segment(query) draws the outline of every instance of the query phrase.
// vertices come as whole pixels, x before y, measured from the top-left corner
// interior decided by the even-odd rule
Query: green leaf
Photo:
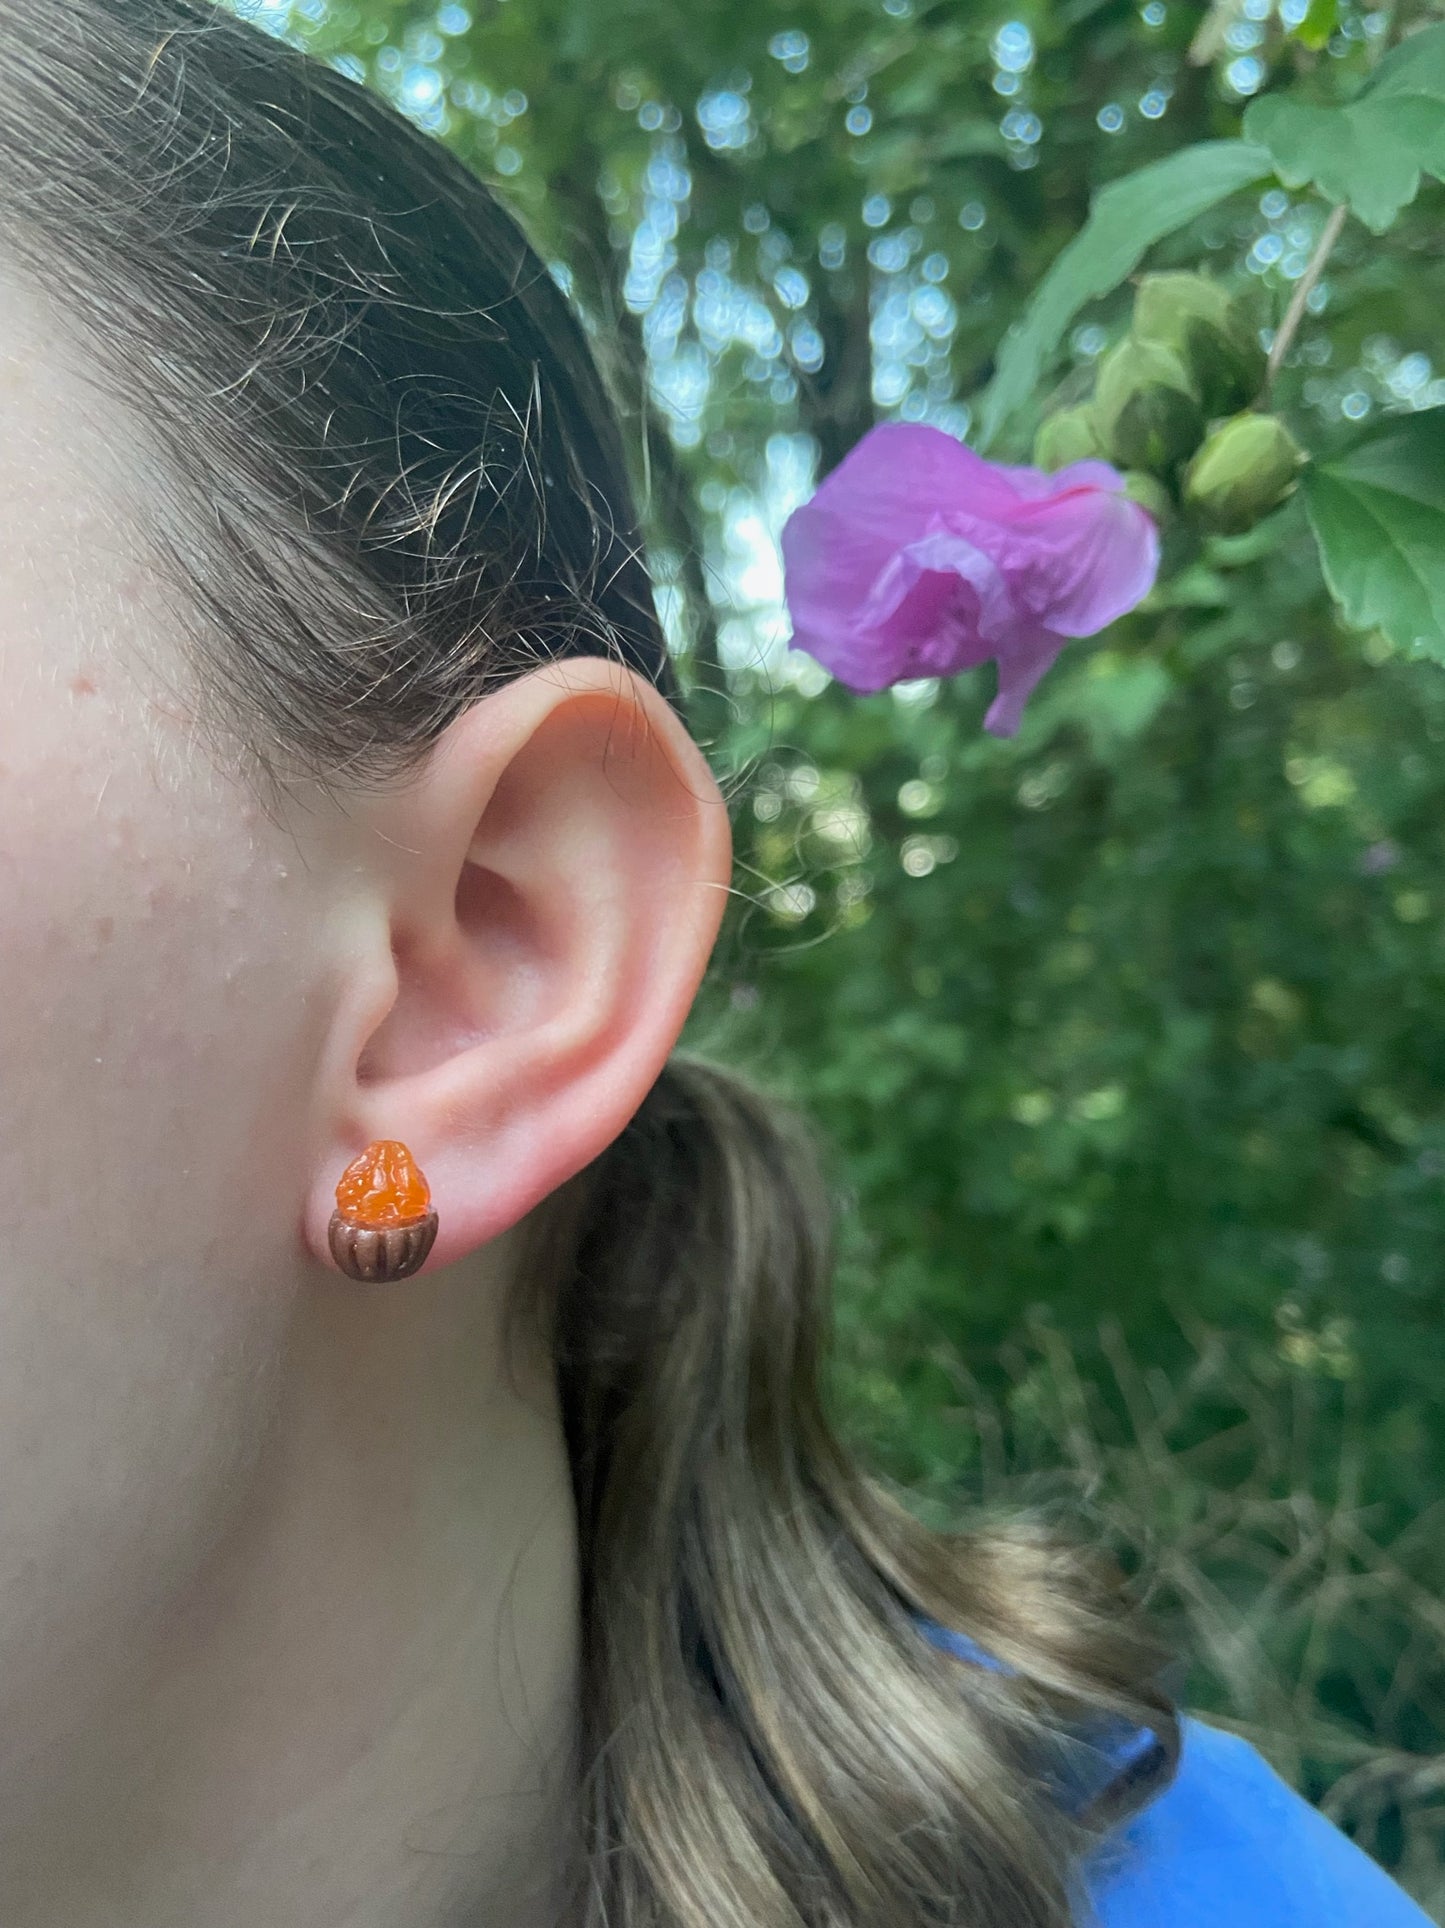
[[[1252,103],[1244,117],[1244,134],[1268,147],[1282,181],[1293,189],[1312,184],[1330,201],[1347,204],[1374,233],[1383,233],[1418,192],[1422,172],[1445,180],[1445,25],[1418,32],[1388,54],[1352,101],[1338,108],[1300,102],[1287,95],[1268,95]]]
[[[928,144],[929,151],[935,161],[1000,155],[1006,151],[1006,144],[996,123],[977,116],[951,120]]]
[[[1092,753],[1099,762],[1110,763],[1152,724],[1160,708],[1173,691],[1174,682],[1165,666],[1156,657],[1127,657],[1108,649],[1096,650],[1073,676],[1060,679],[1052,690],[1047,685],[1035,702],[1037,735],[1029,740],[1045,742],[1062,722],[1080,726],[1089,737]]]
[[[1296,38],[1313,51],[1323,51],[1339,24],[1339,0],[1311,0],[1306,17],[1294,31]]]
[[[1004,340],[993,379],[982,401],[980,444],[987,447],[1008,415],[1034,391],[1047,363],[1074,317],[1087,302],[1110,292],[1132,272],[1150,246],[1273,169],[1268,151],[1245,141],[1215,141],[1193,145],[1109,184],[1094,197],[1087,223],[1054,262],[1016,326]]]
[[[1399,648],[1445,663],[1445,409],[1436,408],[1386,420],[1342,456],[1307,469],[1303,483],[1307,510],[1319,545],[1327,584],[1348,622],[1359,629],[1381,629]]]

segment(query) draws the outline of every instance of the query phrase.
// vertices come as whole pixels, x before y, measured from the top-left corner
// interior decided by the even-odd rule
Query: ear
[[[453,723],[408,788],[353,810],[361,856],[340,929],[337,1008],[320,1071],[317,1162],[305,1207],[305,1239],[314,1257],[334,1271],[326,1236],[343,1168],[375,1138],[404,1140],[429,1183],[440,1229],[423,1271],[448,1266],[495,1238],[609,1146],[641,1104],[680,1033],[716,940],[732,874],[728,808],[705,759],[671,706],[640,674],[604,658],[576,658],[535,669],[484,697]]]

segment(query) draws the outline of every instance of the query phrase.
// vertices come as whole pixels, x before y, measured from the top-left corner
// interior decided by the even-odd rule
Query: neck
[[[498,1282],[458,1265],[389,1290],[307,1283],[278,1361],[269,1427],[212,1551],[175,1600],[102,1732],[84,1736],[84,1787],[68,1781],[63,1813],[50,1808],[0,1876],[5,1928],[252,1928],[262,1922],[348,1928],[562,1928],[560,1889],[575,1810],[574,1748],[577,1675],[576,1532],[564,1443],[549,1364],[538,1358],[512,1380],[503,1356]]]

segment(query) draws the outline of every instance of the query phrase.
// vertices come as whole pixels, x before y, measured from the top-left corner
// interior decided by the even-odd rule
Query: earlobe
[[[366,934],[331,980],[340,987],[318,1095],[327,1138],[306,1202],[306,1241],[316,1258],[335,1269],[328,1235],[343,1169],[376,1141],[402,1141],[425,1173],[439,1226],[423,1270],[446,1267],[497,1237],[603,1151],[637,1110],[676,1041],[703,975],[721,921],[732,869],[727,806],[701,752],[664,698],[636,672],[605,659],[581,658],[545,666],[507,684],[455,720],[408,791],[363,805],[357,815],[356,905],[344,928]]]

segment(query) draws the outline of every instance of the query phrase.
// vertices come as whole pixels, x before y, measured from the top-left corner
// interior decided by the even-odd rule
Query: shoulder
[[[1307,1928],[1432,1928],[1428,1918],[1363,1851],[1285,1783],[1248,1743],[1195,1720],[1186,1720],[1179,1772],[1169,1788],[1103,1844],[1090,1866],[1088,1886],[1098,1928]]]

